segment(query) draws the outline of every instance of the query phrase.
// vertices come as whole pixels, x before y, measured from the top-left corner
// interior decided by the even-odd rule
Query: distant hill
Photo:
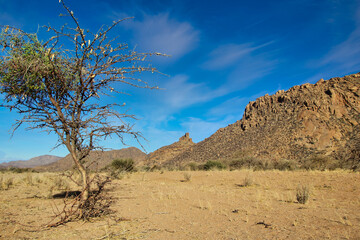
[[[178,141],[170,145],[162,147],[159,149],[149,154],[146,159],[143,163],[145,165],[153,166],[154,165],[159,165],[172,159],[176,156],[182,153],[190,148],[195,145],[192,140],[189,136],[189,133],[186,133],[184,136],[180,137]]]
[[[57,161],[63,157],[61,157],[50,155],[43,155],[41,156],[35,157],[28,160],[24,160],[14,161],[3,163],[0,164],[0,168],[14,167],[23,168],[31,168],[45,165],[50,164]]]
[[[124,148],[125,149],[106,151],[95,151],[91,152],[89,156],[85,160],[88,165],[89,163],[89,168],[93,170],[99,170],[110,164],[114,159],[132,158],[136,164],[144,160],[146,156],[146,154],[137,148],[134,147]],[[43,166],[36,168],[37,170],[42,171],[61,171],[68,170],[72,168],[74,164],[72,159],[70,155],[67,156],[53,163]]]
[[[327,81],[321,80],[314,84],[306,84],[299,86],[295,86],[286,91],[279,91],[273,95],[266,95],[257,99],[247,105],[242,119],[224,128],[220,129],[210,137],[165,161],[164,165],[182,165],[190,161],[201,162],[217,159],[230,159],[240,156],[250,156],[258,159],[275,160],[283,159],[300,161],[315,155],[327,156],[339,161],[354,163],[360,163],[360,73],[338,78],[333,78]],[[234,105],[234,109],[238,107]]]

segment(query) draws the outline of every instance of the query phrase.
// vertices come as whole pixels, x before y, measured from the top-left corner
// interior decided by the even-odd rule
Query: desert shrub
[[[273,167],[272,163],[270,161],[266,160],[258,159],[254,157],[248,156],[246,157],[244,157],[237,159],[232,160],[229,164],[229,166],[231,170],[238,169],[246,168],[256,170],[263,170],[272,169]]]
[[[248,187],[254,185],[254,181],[251,175],[247,175],[244,179],[243,185],[244,187]]]
[[[133,171],[135,163],[134,163],[133,159],[116,159],[112,161],[111,166],[114,170],[129,172]]]
[[[1,186],[0,185],[1,189],[2,190],[6,190],[10,189],[10,188],[13,184],[13,178],[4,178],[6,179],[1,178],[0,180]]]
[[[310,187],[307,185],[299,185],[296,190],[296,198],[299,203],[304,204],[308,201],[310,194]]]
[[[298,167],[295,161],[287,160],[277,160],[279,161],[275,161],[273,164],[274,169],[283,170],[281,171],[285,170],[288,170],[293,171],[291,170],[296,170]]]
[[[23,180],[26,184],[31,186],[34,185],[33,176],[29,173],[27,173]]]
[[[207,171],[210,170],[219,169],[217,170],[222,170],[226,168],[226,165],[223,163],[219,161],[210,160],[208,161],[203,165],[203,169]]]
[[[55,189],[62,190],[68,190],[70,189],[70,185],[69,185],[68,181],[67,181],[63,178],[59,176],[58,176],[53,179],[53,185],[57,188]]]
[[[194,171],[198,170],[198,164],[194,162],[191,162],[187,164],[186,167],[188,169],[192,171]]]
[[[31,172],[36,172],[36,171],[30,168],[22,168],[14,167],[10,167],[6,170],[14,173],[18,173]]]
[[[184,180],[185,182],[189,182],[191,179],[192,175],[190,173],[186,172],[182,175],[184,176]]]
[[[243,159],[238,159],[230,161],[229,166],[230,170],[240,169],[245,168],[245,161],[244,163]]]
[[[308,170],[322,170],[320,171],[329,170],[333,170],[341,166],[340,165],[340,164],[330,157],[329,156],[319,155],[314,155],[316,156],[312,156],[302,161],[302,163],[301,167]]]
[[[150,170],[151,172],[160,171],[162,170],[162,167],[157,165],[152,165],[154,166],[150,167]],[[168,166],[167,169],[169,171],[173,171],[172,167]]]

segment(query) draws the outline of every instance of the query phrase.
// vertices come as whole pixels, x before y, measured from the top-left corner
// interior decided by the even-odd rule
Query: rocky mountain
[[[322,155],[331,157],[336,160],[360,162],[360,73],[338,78],[333,78],[326,81],[322,79],[315,84],[306,84],[299,86],[295,86],[286,91],[279,91],[273,95],[266,95],[257,99],[247,105],[242,119],[224,128],[219,129],[215,134],[180,153],[175,155],[170,159],[166,157],[156,160],[166,165],[180,165],[192,161],[203,162],[216,159],[230,159],[236,156],[251,156],[259,159],[276,160],[286,159],[299,161],[315,155]],[[166,156],[173,155],[167,152]]]
[[[43,155],[41,156],[35,157],[28,160],[10,161],[12,162],[1,163],[0,166],[5,168],[10,167],[27,168],[31,168],[45,165],[50,164],[57,161],[63,157],[61,157],[50,155]]]
[[[189,133],[186,133],[185,135],[179,138],[179,141],[167,146],[165,146],[149,154],[143,164],[151,166],[156,165],[160,165],[172,159],[187,150],[191,149],[195,144],[189,136]]]
[[[111,163],[115,159],[132,158],[136,164],[144,160],[147,155],[137,148],[134,147],[124,148],[125,149],[106,151],[95,151],[91,152],[89,156],[85,160],[91,170],[98,170],[103,168]],[[74,164],[70,154],[65,157],[51,164],[37,168],[35,170],[44,171],[61,171],[68,170],[72,168]]]

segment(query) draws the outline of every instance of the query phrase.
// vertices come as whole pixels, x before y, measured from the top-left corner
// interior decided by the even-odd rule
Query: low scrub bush
[[[223,163],[219,161],[210,160],[208,161],[201,167],[202,169],[207,171],[210,170],[215,170],[213,169],[221,170],[226,169],[226,165]]]
[[[329,156],[319,155],[314,155],[316,156],[312,156],[302,161],[301,167],[307,170],[322,170],[320,171],[329,170],[334,170],[339,167],[341,167],[340,164],[330,157]]]
[[[282,170],[282,171],[286,170],[293,171],[291,170],[296,170],[298,167],[295,161],[287,160],[277,160],[279,161],[275,161],[273,164],[274,169]]]
[[[134,166],[135,164],[133,160],[134,159],[116,159],[112,161],[111,166],[112,168],[116,170],[130,172],[134,170]]]
[[[189,182],[191,179],[192,175],[189,173],[185,172],[184,175],[184,180],[185,182]]]
[[[246,156],[248,157],[244,157],[237,159],[232,160],[229,164],[230,170],[241,169],[245,168],[249,169],[258,170],[264,170],[273,169],[273,166],[271,162],[270,161],[258,159],[254,157]]]
[[[254,181],[251,175],[247,175],[244,179],[243,185],[244,187],[248,187],[254,185]]]
[[[18,173],[31,172],[36,172],[36,171],[30,168],[22,168],[14,167],[10,167],[6,170],[14,173]]]
[[[187,164],[186,167],[188,169],[192,171],[194,171],[198,170],[198,164],[194,162],[191,162]]]
[[[307,202],[310,196],[310,187],[307,185],[299,185],[296,190],[296,198],[299,203],[304,204]]]
[[[2,190],[6,190],[10,189],[10,188],[13,184],[13,178],[2,178],[1,176],[0,181],[0,185],[1,183],[0,188]]]

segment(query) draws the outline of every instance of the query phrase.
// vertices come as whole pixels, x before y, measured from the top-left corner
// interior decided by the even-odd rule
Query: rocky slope
[[[306,84],[299,86],[295,86],[286,91],[279,91],[273,95],[266,95],[247,105],[242,119],[224,128],[220,129],[213,135],[188,149],[182,153],[165,162],[166,165],[170,164],[180,165],[192,161],[203,162],[214,159],[228,159],[236,156],[251,156],[260,159],[274,160],[285,159],[301,160],[319,154],[329,156],[338,160],[360,162],[360,73],[338,78],[333,78],[327,81],[321,80],[314,84]]]
[[[41,156],[35,157],[28,160],[25,160],[13,161],[0,164],[0,167],[6,168],[7,167],[29,168],[50,164],[57,161],[63,157],[61,157],[50,155],[43,155]]]
[[[110,164],[114,159],[132,158],[136,164],[144,160],[147,155],[137,148],[134,147],[124,148],[125,149],[106,151],[95,151],[91,152],[89,156],[85,159],[87,165],[88,164],[90,169],[95,170],[99,170]],[[74,166],[73,161],[70,155],[66,156],[58,161],[48,165],[37,168],[35,170],[44,171],[62,171],[71,169]]]
[[[172,159],[187,150],[194,146],[195,144],[189,136],[189,133],[186,133],[185,135],[179,138],[179,141],[167,146],[165,146],[149,154],[143,164],[151,166],[158,165],[160,165]]]

